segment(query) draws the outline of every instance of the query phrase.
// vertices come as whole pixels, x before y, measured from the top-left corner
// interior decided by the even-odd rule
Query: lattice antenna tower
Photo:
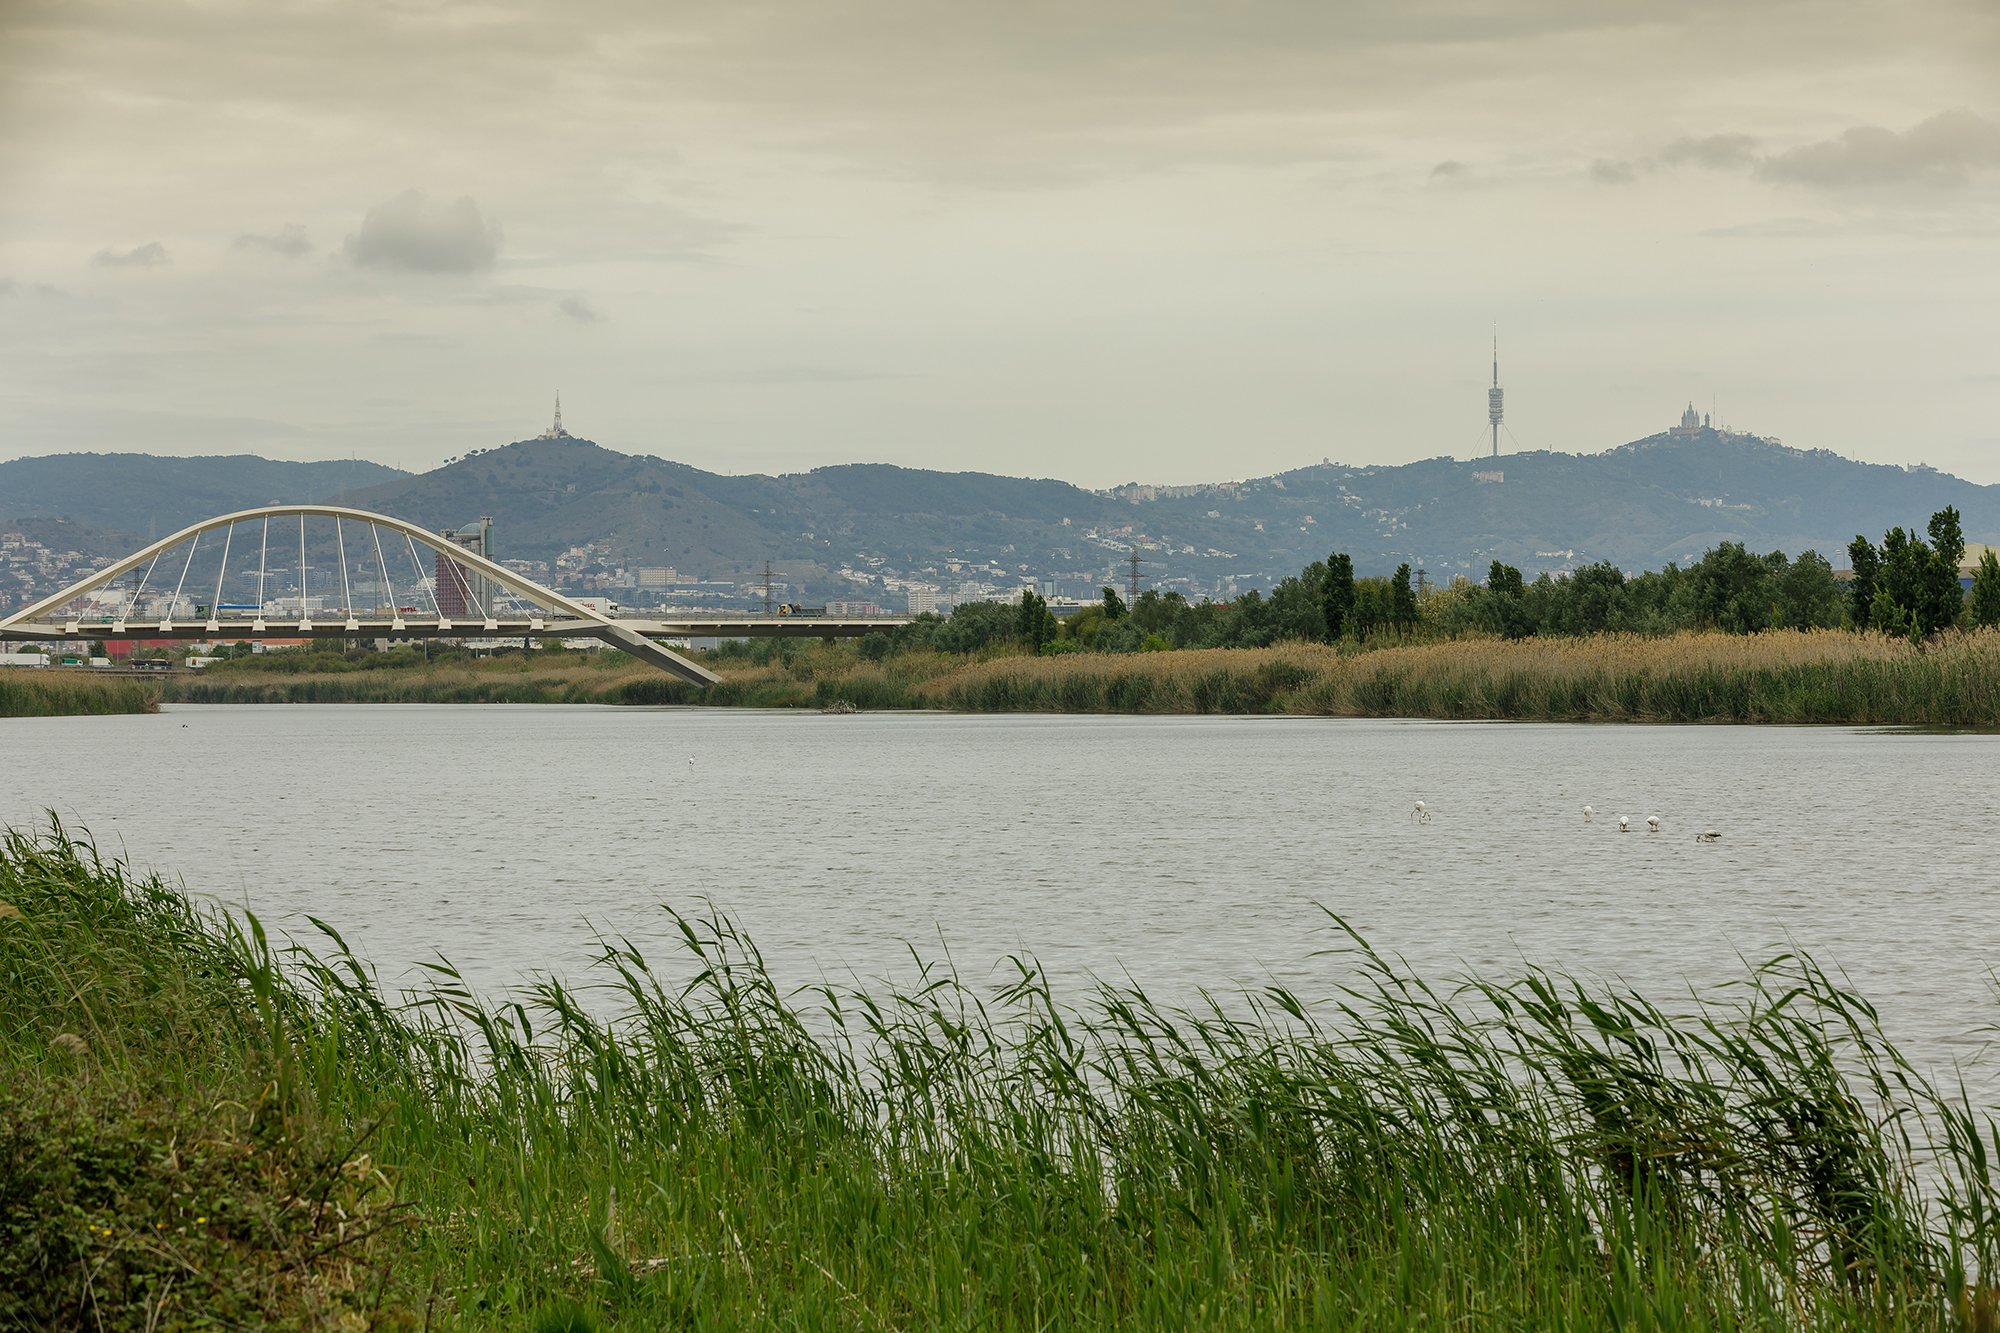
[[[1139,596],[1140,567],[1143,563],[1135,544],[1129,552],[1127,584],[1128,588],[1127,607],[1135,607]]]
[[[552,430],[556,436],[561,436],[566,433],[563,426],[559,389],[555,395],[554,416]],[[1496,376],[1497,374],[1497,362],[1496,364]]]
[[[1492,437],[1492,456],[1498,458],[1498,437],[1504,418],[1504,398],[1498,375],[1497,346],[1497,329],[1493,341],[1493,351],[1492,384],[1489,390],[1489,421]]]
[[[773,570],[771,561],[766,559],[763,566],[762,585],[764,615],[768,618],[774,615],[775,606],[773,592]]]

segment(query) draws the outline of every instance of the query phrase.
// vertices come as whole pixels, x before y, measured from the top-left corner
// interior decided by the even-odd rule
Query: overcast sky
[[[1689,398],[1735,427],[1868,459],[1917,462],[2000,483],[2000,3],[1990,0],[1304,0],[1294,3],[998,0],[398,4],[348,0],[0,0],[0,457],[78,450],[371,458],[414,469],[541,431],[558,388],[574,434],[724,472],[779,472],[855,460],[1060,477],[1089,485],[1245,478],[1322,460],[1377,464],[1484,452],[1488,339],[1498,323],[1512,447],[1593,452],[1671,425]]]

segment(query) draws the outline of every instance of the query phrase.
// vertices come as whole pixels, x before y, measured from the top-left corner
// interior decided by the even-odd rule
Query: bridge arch
[[[238,525],[260,523],[259,599],[251,619],[223,619],[219,595],[200,622],[199,632],[237,638],[256,638],[315,632],[408,637],[460,637],[504,633],[544,633],[596,638],[683,679],[704,686],[717,682],[716,675],[599,611],[407,521],[371,511],[326,504],[271,505],[220,515],[183,528],[0,620],[0,638],[122,638],[195,633],[196,626],[172,620],[183,590],[178,584],[163,618],[146,630],[134,632],[128,613],[87,626],[70,604],[103,589],[144,564],[148,572],[140,591],[163,555],[186,543],[190,547],[180,575],[184,585],[204,536],[219,531],[227,534],[215,584],[219,594],[227,571],[229,544]],[[531,614],[500,620],[493,604],[481,602],[477,621],[454,621],[431,586],[434,621],[405,616],[397,601],[380,538],[385,531],[402,538],[414,562],[418,543],[534,609]],[[306,604],[306,519],[333,519],[344,591],[350,587],[343,523],[356,523],[370,528],[361,566],[371,548],[383,582],[390,592],[388,614],[358,615],[349,594],[337,623],[315,620]],[[266,616],[262,585],[273,520],[299,519],[300,603],[296,624]]]

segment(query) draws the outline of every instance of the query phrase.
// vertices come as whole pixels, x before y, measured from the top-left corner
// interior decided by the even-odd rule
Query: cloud
[[[49,284],[37,282],[29,283],[10,277],[0,278],[0,298],[23,296],[46,297],[53,298],[67,295],[61,289]]]
[[[1794,148],[1766,157],[1756,166],[1757,174],[1766,179],[1829,188],[1905,185],[1955,186],[1965,184],[1975,171],[2000,167],[2000,123],[1962,108],[1940,113],[1901,133],[1877,126],[1854,126],[1836,138]]]
[[[1436,164],[1429,174],[1431,180],[1448,180],[1462,178],[1469,174],[1470,169],[1465,163],[1454,160],[1445,160]]]
[[[502,234],[498,223],[484,217],[473,198],[461,197],[447,205],[431,206],[423,193],[412,188],[367,211],[359,231],[345,238],[345,252],[355,265],[431,273],[467,273],[491,269],[496,262]]]
[[[2000,123],[1963,108],[1942,112],[1901,133],[1878,126],[1856,126],[1835,137],[1771,153],[1760,153],[1756,138],[1739,132],[1676,139],[1648,157],[1631,160],[1597,159],[1587,171],[1592,179],[1608,183],[1628,183],[1641,176],[1685,165],[1723,172],[1744,172],[1766,181],[1834,189],[1907,186],[1952,187],[1966,185],[1976,171],[2000,168]]]
[[[1687,137],[1670,142],[1657,155],[1662,165],[1678,165],[1687,163],[1719,170],[1739,169],[1752,165],[1756,158],[1757,139],[1749,135],[1738,133],[1721,133],[1700,137]]]
[[[606,317],[594,309],[586,299],[573,296],[565,298],[558,302],[557,309],[564,315],[577,322],[587,324],[602,322]]]
[[[266,234],[248,233],[239,235],[231,247],[237,251],[262,250],[288,258],[299,258],[311,253],[314,247],[301,224],[286,224],[279,232]]]
[[[121,252],[106,248],[99,251],[90,260],[94,265],[109,267],[150,267],[163,266],[171,263],[171,258],[164,246],[157,240]]]

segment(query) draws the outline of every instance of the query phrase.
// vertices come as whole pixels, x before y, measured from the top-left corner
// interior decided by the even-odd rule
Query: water
[[[1990,868],[2000,737],[1827,729],[1460,724],[1345,720],[773,714],[723,710],[354,705],[314,707],[171,707],[159,716],[0,721],[0,822],[32,826],[52,807],[128,857],[302,934],[307,912],[338,926],[393,982],[413,980],[412,963],[442,954],[490,993],[544,970],[577,975],[598,929],[630,937],[658,961],[675,952],[662,902],[699,911],[706,899],[749,931],[788,983],[910,974],[909,953],[950,954],[973,982],[1005,980],[1007,954],[1035,954],[1070,995],[1090,975],[1137,980],[1158,998],[1276,981],[1315,999],[1349,975],[1328,910],[1428,975],[1516,973],[1527,961],[1628,979],[1659,998],[1743,975],[1741,960],[1801,946],[1848,975],[1882,1010],[1891,1034],[1924,1063],[1969,1062],[1984,1046],[2000,912]],[[1433,811],[1427,826],[1408,817],[1420,797]]]

